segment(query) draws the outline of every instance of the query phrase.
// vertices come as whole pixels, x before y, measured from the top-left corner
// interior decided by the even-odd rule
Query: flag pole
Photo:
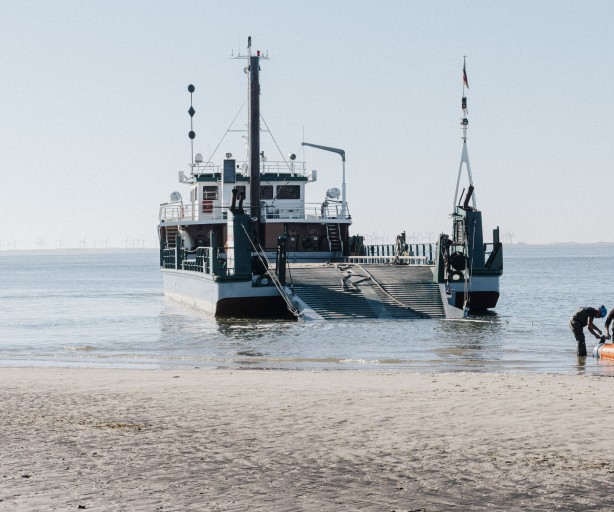
[[[468,154],[467,145],[468,114],[467,101],[465,94],[465,89],[469,89],[466,71],[466,56],[463,56],[463,74],[462,78],[463,84],[463,92],[461,105],[462,113],[461,123],[463,146],[458,173],[453,209],[456,208],[457,204],[458,194],[463,165],[464,164],[466,168],[469,182],[469,185],[473,186],[473,182],[470,163]],[[472,200],[473,208],[476,208],[476,196],[474,192],[472,195]]]

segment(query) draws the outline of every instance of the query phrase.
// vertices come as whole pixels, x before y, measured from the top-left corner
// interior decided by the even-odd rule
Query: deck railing
[[[425,263],[420,264],[432,264],[436,253],[437,244],[429,243],[424,244],[406,244],[400,249],[397,244],[364,245],[361,249],[360,254],[361,256],[394,258],[399,257],[422,257]]]
[[[176,269],[177,267],[176,263],[177,257],[177,250],[173,248],[171,249],[163,249],[162,252],[161,262],[163,268],[172,269]]]
[[[351,256],[347,257],[348,263],[365,264],[386,264],[390,265],[394,264],[401,265],[411,265],[418,266],[430,264],[430,260],[424,256],[370,256],[366,255],[364,256]]]
[[[268,220],[285,219],[302,219],[315,220],[340,219],[341,205],[337,203],[332,204],[314,203],[306,203],[302,205],[284,207],[277,204],[263,206],[261,210],[263,218]],[[222,221],[227,219],[228,213],[228,206],[219,207],[213,207],[207,212],[198,211],[197,205],[174,203],[165,203],[160,205],[159,220],[166,222],[195,221],[201,220],[214,221]],[[351,218],[348,207],[346,209],[346,219]],[[249,204],[244,204],[244,208],[249,210]]]
[[[287,161],[261,160],[260,167],[262,174],[291,174],[295,176],[308,176],[309,174],[306,163],[307,162],[294,160],[289,162]],[[209,175],[217,175],[221,177],[223,169],[222,165],[217,165],[210,162],[204,163],[195,163],[192,167],[192,176]],[[248,170],[248,162],[236,160],[235,164],[240,171],[239,174],[243,176],[249,176]]]
[[[198,211],[192,204],[170,203],[164,203],[160,205],[159,216],[159,220],[166,221],[194,221],[198,220]]]
[[[195,251],[189,252],[181,248],[177,248],[163,249],[161,260],[163,268],[180,270],[178,269],[200,272],[205,274],[224,275],[231,273],[231,269],[226,269],[225,260],[225,255],[220,256],[219,249],[208,247],[198,247]]]

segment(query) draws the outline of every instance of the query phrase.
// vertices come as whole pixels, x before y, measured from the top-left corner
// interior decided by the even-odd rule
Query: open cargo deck
[[[303,309],[309,308],[323,319],[398,319],[445,318],[444,307],[438,285],[434,282],[431,268],[427,266],[414,266],[371,264],[344,264],[312,265],[290,264],[288,268],[288,283],[296,296],[304,303]]]

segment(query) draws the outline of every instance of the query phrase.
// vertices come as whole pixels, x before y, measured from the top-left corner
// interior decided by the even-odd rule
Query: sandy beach
[[[466,373],[385,373],[330,371],[184,370],[13,369],[0,369],[0,510],[15,511],[95,510],[112,511],[370,510],[375,511],[499,510],[612,510],[613,504],[614,463],[612,378],[558,375],[517,375]]]

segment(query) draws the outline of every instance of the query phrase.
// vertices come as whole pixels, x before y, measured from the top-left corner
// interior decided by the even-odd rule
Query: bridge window
[[[298,185],[279,185],[277,188],[277,199],[300,199],[301,194],[300,193],[302,188]]]
[[[260,188],[260,198],[264,200],[267,199],[273,199],[273,186],[271,185],[261,185]]]
[[[217,200],[218,198],[218,187],[216,186],[203,186],[203,200]]]

